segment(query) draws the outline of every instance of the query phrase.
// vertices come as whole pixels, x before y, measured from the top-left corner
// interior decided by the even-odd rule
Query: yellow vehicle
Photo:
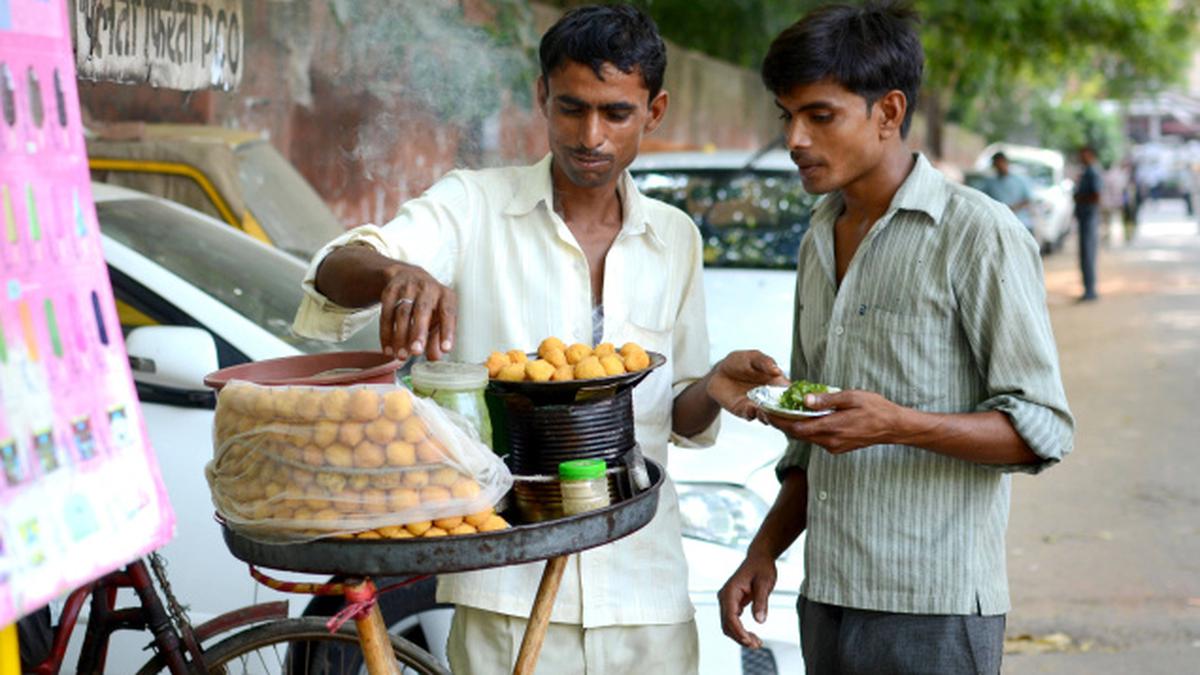
[[[330,209],[291,164],[262,136],[253,132],[201,125],[147,124],[138,122],[111,125],[87,133],[88,162],[93,180],[134,189],[181,203],[225,222],[262,241],[305,259],[344,230]]]

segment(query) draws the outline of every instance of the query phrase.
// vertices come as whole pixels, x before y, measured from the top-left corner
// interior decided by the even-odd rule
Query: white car
[[[1073,227],[1074,200],[1073,195],[1074,182],[1065,176],[1066,160],[1063,154],[1056,150],[1004,143],[995,143],[986,147],[979,155],[966,181],[971,187],[981,188],[982,182],[994,174],[992,167],[992,157],[997,152],[1003,152],[1008,159],[1012,171],[1030,181],[1033,194],[1032,219],[1032,232],[1044,254],[1058,250]]]
[[[105,254],[149,434],[178,520],[176,537],[163,549],[174,590],[196,623],[239,606],[276,599],[292,599],[293,613],[331,614],[341,601],[319,600],[308,605],[304,596],[282,596],[252,581],[245,565],[229,555],[216,526],[203,468],[211,456],[213,395],[200,381],[206,372],[237,363],[329,349],[377,349],[377,332],[368,328],[339,346],[295,337],[289,327],[300,298],[305,262],[261,243],[213,219],[163,199],[112,186],[92,184]],[[783,444],[769,433],[769,443],[738,432],[738,420],[728,421],[720,448],[705,451],[673,450],[671,473],[676,478],[685,520],[685,544],[701,636],[701,672],[708,674],[797,672],[795,590],[798,586],[798,554],[781,564],[780,587],[767,624],[758,632],[769,641],[767,649],[747,652],[721,634],[714,595],[742,557],[749,536],[755,532],[775,489],[771,465]],[[445,662],[444,646],[452,610],[434,605],[430,582],[386,594],[381,603],[392,630],[428,648]],[[116,635],[109,659],[113,672],[129,672],[146,659],[142,634]],[[206,363],[200,345],[215,342],[217,359]],[[714,324],[728,319],[720,304],[709,304]],[[725,287],[718,281],[710,286],[710,299],[721,298]],[[751,345],[717,340],[718,350]],[[731,296],[734,308],[745,304],[745,297]],[[781,310],[790,326],[790,301]]]

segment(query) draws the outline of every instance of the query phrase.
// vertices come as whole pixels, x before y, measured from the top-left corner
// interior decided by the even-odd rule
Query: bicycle
[[[355,624],[344,619],[331,629],[327,620],[319,617],[289,618],[286,600],[252,605],[227,612],[194,627],[172,592],[161,557],[153,553],[68,594],[58,625],[53,627],[53,640],[48,657],[25,671],[42,675],[56,675],[63,667],[69,640],[77,624],[84,603],[90,597],[91,605],[76,673],[104,673],[109,637],[117,630],[149,631],[154,637],[150,646],[155,652],[136,673],[144,675],[167,672],[176,675],[192,675],[198,673],[277,673],[283,675],[332,675],[336,673],[358,673],[364,670],[359,634]],[[447,675],[447,671],[427,652],[401,637],[389,635],[391,650],[396,662],[411,672],[421,675]],[[370,585],[368,603],[374,602],[374,588],[367,582],[352,587],[349,582],[342,584],[310,585],[289,585],[304,588],[295,592],[318,592],[329,594]],[[136,606],[116,608],[117,591],[123,588],[132,589],[138,598]]]

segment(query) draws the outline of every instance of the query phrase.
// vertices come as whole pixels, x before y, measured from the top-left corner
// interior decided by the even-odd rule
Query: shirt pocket
[[[669,420],[669,412],[671,407],[672,371],[672,332],[669,325],[649,326],[639,323],[647,317],[634,311],[624,323],[620,342],[614,342],[618,349],[626,342],[635,342],[649,352],[661,353],[668,360],[665,364],[655,370],[633,389],[633,400],[635,421],[639,424],[660,423]]]
[[[952,347],[957,329],[952,319],[935,316],[901,313],[877,308],[865,317],[859,332],[862,343],[858,351],[863,361],[862,366],[854,369],[863,381],[856,386],[878,393],[893,402],[908,407],[925,410],[936,409],[946,398],[958,365]]]

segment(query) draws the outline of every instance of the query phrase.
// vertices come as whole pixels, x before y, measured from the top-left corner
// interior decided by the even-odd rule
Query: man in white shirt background
[[[992,164],[996,174],[984,184],[983,190],[987,195],[1009,207],[1023,224],[1032,232],[1034,227],[1031,210],[1033,197],[1029,182],[1025,177],[1012,173],[1009,160],[1003,152],[996,152],[992,158]]]
[[[668,441],[701,447],[713,443],[720,400],[740,413],[747,404],[733,380],[765,382],[782,376],[771,360],[756,352],[734,352],[710,371],[702,281],[702,243],[696,227],[684,212],[641,195],[626,170],[636,155],[643,135],[656,129],[667,109],[668,95],[662,88],[666,49],[653,22],[637,9],[620,5],[580,7],[567,13],[542,37],[537,102],[547,120],[550,154],[534,166],[451,172],[382,227],[367,224],[342,235],[316,254],[305,283],[307,293],[294,325],[302,335],[342,340],[380,315],[380,345],[401,358],[423,353],[428,357],[481,363],[492,350],[531,349],[551,334],[569,342],[635,342],[667,356],[667,362],[633,390],[637,440],[646,456],[666,465]],[[664,486],[657,515],[645,529],[617,542],[570,557],[537,670],[541,673],[689,673],[697,670],[698,649],[674,486]],[[511,672],[541,572],[540,563],[440,577],[438,599],[457,605],[447,650],[455,673]]]

